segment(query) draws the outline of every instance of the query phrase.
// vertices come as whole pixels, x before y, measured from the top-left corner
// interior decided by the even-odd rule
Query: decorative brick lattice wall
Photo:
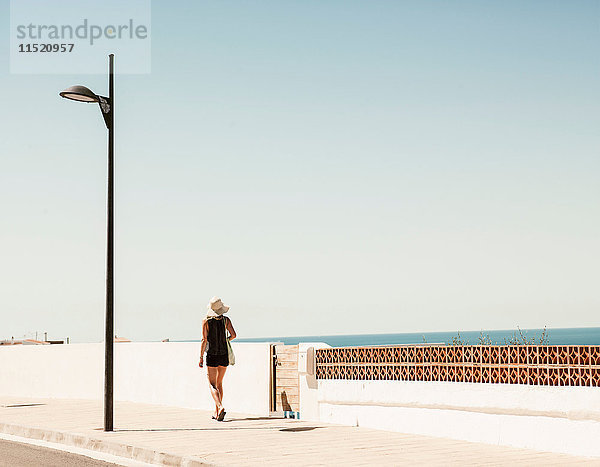
[[[483,345],[454,346],[450,345],[417,345],[411,346],[360,347],[320,349],[316,351],[316,374],[318,379],[363,380],[443,381],[452,382],[492,383],[563,386],[591,386],[600,387],[600,346],[507,345],[503,346]]]

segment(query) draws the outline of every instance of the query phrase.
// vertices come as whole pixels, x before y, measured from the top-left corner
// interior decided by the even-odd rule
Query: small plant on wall
[[[550,340],[549,337],[549,333],[545,325],[539,339],[535,333],[532,337],[528,337],[517,325],[517,331],[514,331],[512,337],[503,339],[505,343],[501,344],[498,342],[493,342],[489,334],[482,331],[478,337],[478,345],[548,345]],[[461,346],[471,345],[469,341],[461,336],[460,332],[457,332],[457,335],[452,337],[451,341],[446,344],[448,345]]]
[[[518,326],[516,331],[514,332],[512,337],[503,341],[507,345],[549,345],[549,334],[545,325],[542,333],[538,339],[536,334],[532,337],[528,338]]]
[[[457,336],[452,337],[452,341],[448,344],[451,345],[457,345],[459,346],[470,345],[469,341],[462,338],[462,337],[459,331],[457,332]]]
[[[479,345],[492,345],[492,342],[490,337],[488,333],[484,335],[483,331],[480,331],[480,334],[478,338],[479,342]]]

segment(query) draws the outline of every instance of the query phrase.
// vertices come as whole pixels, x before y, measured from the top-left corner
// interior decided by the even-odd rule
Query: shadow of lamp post
[[[86,87],[80,85],[70,87],[59,93],[61,97],[76,101],[90,103],[98,103],[108,131],[108,168],[107,191],[107,248],[106,271],[106,300],[105,345],[105,375],[104,398],[104,431],[113,431],[113,343],[114,339],[113,288],[113,194],[113,179],[114,171],[113,167],[114,145],[113,133],[114,111],[114,54],[109,54],[109,97],[104,97],[96,94]]]

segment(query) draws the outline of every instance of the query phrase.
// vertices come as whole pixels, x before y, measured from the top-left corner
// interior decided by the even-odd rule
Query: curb
[[[193,457],[186,457],[158,451],[147,448],[136,447],[131,445],[108,441],[83,435],[66,432],[56,431],[10,424],[0,423],[0,432],[25,438],[40,440],[96,451],[150,464],[156,465],[190,467],[211,466],[215,465]]]

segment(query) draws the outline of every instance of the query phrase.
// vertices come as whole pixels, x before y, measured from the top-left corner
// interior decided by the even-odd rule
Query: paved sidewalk
[[[106,433],[101,430],[103,415],[101,401],[27,399],[0,396],[0,432],[83,447],[151,463],[170,465],[261,465],[450,465],[600,465],[600,460],[452,440],[311,422],[233,414],[228,414],[225,422],[212,421],[208,412],[198,410],[122,402],[115,403],[115,433]]]

